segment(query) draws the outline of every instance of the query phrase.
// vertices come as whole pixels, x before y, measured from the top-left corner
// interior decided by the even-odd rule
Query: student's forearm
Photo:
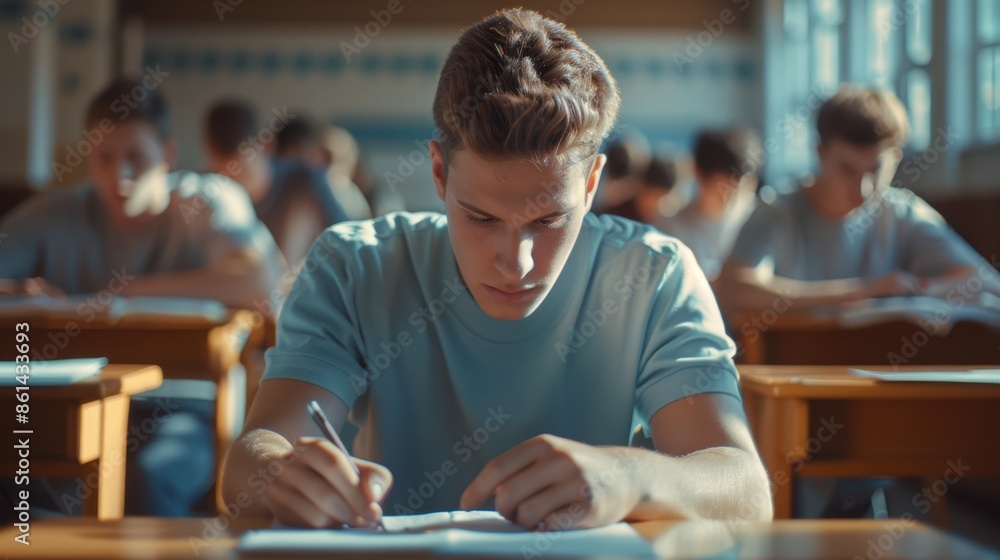
[[[632,461],[636,483],[640,485],[643,498],[628,516],[628,520],[675,519],[727,519],[772,520],[773,512],[770,490],[766,474],[756,457],[744,450],[731,447],[719,447],[706,449],[681,457],[668,456],[645,448],[621,448]]]
[[[805,309],[844,303],[865,298],[866,283],[859,279],[844,279],[824,281],[801,281],[778,277],[774,277],[765,283],[754,279],[728,279],[717,282],[714,287],[721,306],[728,313],[735,313],[765,309],[774,305],[776,301],[790,301],[796,308]]]
[[[21,282],[13,280],[7,279],[0,279],[0,295],[10,295],[15,294],[20,292],[19,286]]]
[[[264,429],[254,429],[243,434],[234,442],[226,456],[222,479],[222,495],[226,504],[234,504],[240,508],[241,514],[251,517],[269,517],[271,514],[263,499],[266,486],[284,467],[281,457],[293,448],[291,443],[283,436],[273,431]]]
[[[268,298],[272,289],[271,284],[265,277],[265,273],[255,268],[223,268],[209,269],[148,275],[129,280],[122,291],[123,296],[170,296],[212,299],[220,301],[231,307],[254,309],[256,303]]]

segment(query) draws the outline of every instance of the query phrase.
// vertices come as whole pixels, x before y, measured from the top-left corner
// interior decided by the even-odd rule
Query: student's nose
[[[503,245],[497,255],[496,262],[497,268],[506,279],[518,281],[526,277],[533,268],[533,261],[532,254],[534,242],[532,236],[526,233],[518,232],[504,239]]]
[[[135,168],[128,162],[121,162],[118,167],[118,179],[117,184],[119,196],[126,197],[131,196],[135,181]]]

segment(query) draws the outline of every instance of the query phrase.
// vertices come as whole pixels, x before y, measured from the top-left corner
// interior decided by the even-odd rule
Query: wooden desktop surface
[[[802,558],[825,559],[877,558],[881,560],[904,559],[1000,559],[1000,555],[963,539],[921,524],[904,525],[898,520],[788,520],[769,523],[756,522],[737,524],[709,521],[668,522],[662,521],[637,523],[633,525],[639,534],[651,542],[660,558],[736,558],[747,559]],[[130,558],[157,560],[175,559],[232,560],[240,557],[237,551],[238,536],[245,530],[266,527],[269,523],[257,520],[219,523],[225,518],[179,519],[132,518],[102,523],[90,518],[36,520],[31,526],[30,547],[11,542],[17,530],[7,525],[0,532],[4,553],[26,559],[58,559],[63,558],[112,560]],[[364,558],[402,558],[399,554],[371,554]],[[310,556],[279,556],[255,555],[244,558],[302,558]]]

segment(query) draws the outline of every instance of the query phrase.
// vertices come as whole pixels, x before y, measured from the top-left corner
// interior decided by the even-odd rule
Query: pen
[[[317,401],[314,400],[307,404],[307,409],[312,418],[319,428],[322,434],[338,448],[343,453],[347,456],[348,460],[354,471],[360,477],[360,471],[356,463],[337,433],[333,428]],[[377,528],[384,531],[385,527],[380,519]]]

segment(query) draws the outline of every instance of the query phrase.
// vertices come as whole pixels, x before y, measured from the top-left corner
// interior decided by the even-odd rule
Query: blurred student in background
[[[652,155],[649,143],[643,135],[633,130],[624,133],[614,142],[608,146],[605,152],[607,161],[595,204],[596,213],[602,214],[629,202],[638,191],[641,178],[649,166]]]
[[[242,185],[250,196],[257,214],[273,235],[288,263],[294,267],[303,260],[313,242],[326,227],[348,219],[341,205],[333,195],[324,173],[300,161],[275,159],[275,136],[280,135],[281,128],[291,125],[291,121],[271,120],[271,128],[259,126],[254,109],[241,101],[222,101],[211,107],[206,119],[206,155],[210,171],[227,176]]]
[[[724,312],[758,311],[772,305],[776,297],[791,297],[799,308],[833,305],[865,298],[922,294],[943,297],[972,275],[980,275],[990,291],[1000,293],[994,274],[983,274],[989,265],[945,223],[940,215],[911,191],[890,186],[908,136],[908,118],[900,101],[889,91],[846,85],[820,108],[817,118],[819,169],[814,180],[771,204],[760,205],[743,228],[715,289]]]
[[[755,208],[758,164],[761,153],[760,140],[752,130],[743,128],[722,131],[706,130],[697,135],[693,152],[697,189],[693,200],[679,212],[657,224],[664,231],[678,238],[691,249],[709,280],[716,278],[737,237],[740,230]]]
[[[306,117],[297,116],[277,134],[277,157],[284,161],[301,161],[326,173],[327,180],[337,201],[344,209],[348,219],[355,220],[371,218],[372,212],[368,199],[353,179],[356,175],[359,163],[360,151],[354,137],[343,128],[321,125]]]
[[[273,292],[285,270],[273,238],[257,219],[244,189],[222,176],[173,171],[178,145],[171,135],[167,104],[157,90],[147,90],[140,100],[132,93],[144,89],[139,81],[123,80],[110,84],[91,101],[86,114],[86,128],[108,131],[86,159],[91,180],[75,188],[50,190],[27,201],[7,216],[0,228],[9,235],[0,246],[0,293],[86,294],[112,290],[123,296],[176,296],[215,299],[234,307],[250,308]],[[132,400],[129,433],[147,434],[127,456],[126,513],[156,516],[187,516],[214,482],[212,401],[138,398]],[[151,434],[139,431],[140,422],[155,416],[157,429]],[[121,99],[132,99],[131,110],[121,117]]]
[[[637,188],[633,197],[621,204],[605,210],[604,214],[610,214],[661,227],[664,220],[663,203],[677,182],[678,171],[676,162],[669,156],[660,154],[653,157],[644,171],[638,178]]]

